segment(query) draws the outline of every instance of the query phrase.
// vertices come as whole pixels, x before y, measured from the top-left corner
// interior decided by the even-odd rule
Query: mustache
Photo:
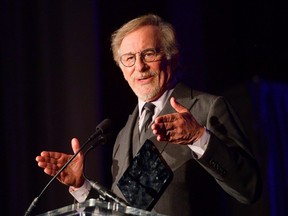
[[[133,78],[136,79],[143,79],[157,75],[159,73],[156,71],[146,71],[144,72],[139,72],[133,75]]]

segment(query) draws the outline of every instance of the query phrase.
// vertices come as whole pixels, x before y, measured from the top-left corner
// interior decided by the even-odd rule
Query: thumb
[[[80,146],[80,144],[77,138],[73,138],[71,141],[71,145],[74,155],[78,150],[79,152]],[[81,152],[80,153],[81,155]]]
[[[188,112],[188,110],[183,106],[179,103],[178,103],[174,97],[171,97],[170,102],[171,106],[175,109],[176,112],[181,113]]]

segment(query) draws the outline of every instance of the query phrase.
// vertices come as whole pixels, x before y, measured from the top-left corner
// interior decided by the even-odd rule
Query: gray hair
[[[122,26],[112,34],[111,39],[111,47],[113,55],[114,60],[118,66],[119,62],[119,49],[124,38],[126,36],[130,33],[144,26],[150,25],[158,27],[160,33],[159,38],[161,45],[161,49],[163,49],[167,59],[171,59],[176,65],[179,51],[177,45],[175,31],[172,25],[162,20],[162,18],[156,15],[152,14],[141,16],[132,20],[128,22]]]

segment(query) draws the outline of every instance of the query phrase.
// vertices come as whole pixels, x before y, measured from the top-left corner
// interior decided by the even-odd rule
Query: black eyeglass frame
[[[142,52],[130,53],[126,53],[122,55],[121,55],[119,59],[123,66],[127,67],[131,67],[135,65],[136,61],[136,54],[140,54],[140,56],[141,60],[145,62],[145,63],[150,62],[154,62],[156,59],[158,54],[162,52],[161,51],[160,49],[149,48],[147,49],[140,51]],[[123,58],[125,58],[125,56],[127,60],[125,61],[127,62],[126,64]],[[129,60],[131,63],[128,62]]]

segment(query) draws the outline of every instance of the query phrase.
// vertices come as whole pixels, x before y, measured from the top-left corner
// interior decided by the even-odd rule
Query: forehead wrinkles
[[[144,26],[126,35],[123,39],[118,50],[118,55],[129,53],[137,53],[149,48],[157,48],[160,46],[159,33],[158,35],[159,29],[155,26]]]

